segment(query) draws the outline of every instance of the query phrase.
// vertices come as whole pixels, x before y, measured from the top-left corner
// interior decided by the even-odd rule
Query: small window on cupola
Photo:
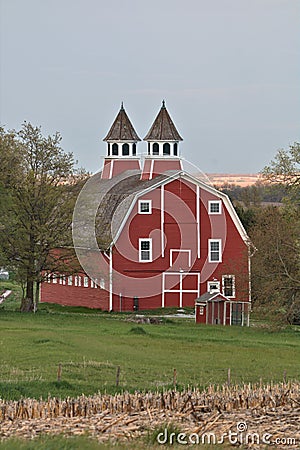
[[[112,155],[114,156],[118,156],[118,144],[114,143],[112,146]]]
[[[170,155],[170,144],[168,143],[164,143],[163,146],[163,154],[166,155]]]
[[[159,155],[159,145],[158,143],[154,143],[153,146],[153,155]]]
[[[129,145],[128,143],[124,143],[122,146],[122,155],[124,156],[128,156],[129,154]]]
[[[174,156],[177,156],[178,154],[178,144],[176,143],[174,143],[174,148],[173,146],[174,150]]]
[[[133,143],[132,149],[132,153],[135,157],[136,153],[136,145],[137,144]]]

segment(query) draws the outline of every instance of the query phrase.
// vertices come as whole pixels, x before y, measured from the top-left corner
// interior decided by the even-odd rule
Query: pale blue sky
[[[62,132],[64,150],[73,151],[80,164],[93,173],[100,169],[106,149],[102,141],[117,113],[122,100],[139,136],[144,137],[156,115],[163,99],[184,141],[181,145],[182,155],[205,172],[253,173],[262,169],[273,157],[278,148],[286,148],[295,141],[299,141],[300,97],[300,0],[294,0],[53,0],[0,0],[0,52],[0,123],[9,128],[19,128],[24,120],[41,125],[44,133]],[[139,143],[139,152],[146,152],[146,143]]]

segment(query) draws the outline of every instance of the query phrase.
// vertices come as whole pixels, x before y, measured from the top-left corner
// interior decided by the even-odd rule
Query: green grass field
[[[200,326],[188,319],[171,319],[160,325],[154,324],[139,325],[126,321],[128,314],[119,315],[86,310],[66,308],[53,305],[42,305],[37,314],[22,314],[16,311],[16,299],[12,298],[0,311],[0,397],[7,399],[18,399],[22,396],[45,397],[49,394],[60,397],[92,394],[99,391],[111,393],[121,390],[152,390],[172,387],[173,371],[176,367],[178,388],[189,385],[202,387],[212,383],[219,384],[226,382],[228,368],[231,369],[231,383],[281,381],[285,370],[288,379],[300,379],[300,328],[294,327],[278,332],[271,332],[264,328],[254,327],[247,328],[235,327]],[[61,382],[57,381],[58,364],[62,365]],[[120,365],[120,380],[118,389],[116,385],[116,373]]]
[[[107,450],[111,449],[120,450],[142,450],[146,449],[157,450],[167,447],[153,443],[153,436],[147,437],[143,439],[136,440],[123,443],[110,442],[104,443],[98,443],[97,441],[86,436],[73,437],[53,436],[42,436],[31,441],[19,439],[9,439],[2,442],[0,440],[0,448],[3,450]],[[226,450],[234,447],[224,444],[222,445],[197,445],[197,448],[204,450]],[[170,445],[166,446],[178,450],[184,447],[178,443],[171,446]]]

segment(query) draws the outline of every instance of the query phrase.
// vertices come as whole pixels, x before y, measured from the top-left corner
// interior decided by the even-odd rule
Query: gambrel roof
[[[190,182],[209,192],[222,200],[230,216],[243,240],[248,246],[252,245],[246,232],[228,196],[194,177],[182,171],[167,171],[151,180],[140,180],[141,173],[138,169],[124,172],[109,180],[100,180],[94,184],[99,192],[101,198],[96,219],[96,234],[99,247],[103,250],[108,250],[117,240],[131,212],[139,197],[156,188],[169,183],[176,179],[181,178]],[[96,191],[91,197],[97,197]]]
[[[118,175],[113,178],[113,182],[111,188],[108,188],[106,193],[103,197],[99,207],[96,222],[96,233],[100,248],[107,250],[121,230],[123,222],[128,213],[132,208],[135,202],[135,198],[145,193],[145,191],[150,190],[155,186],[159,185],[170,178],[175,171],[170,171],[160,175],[151,180],[141,180],[141,174],[139,170],[131,170]],[[102,180],[101,182],[111,182],[112,180]]]

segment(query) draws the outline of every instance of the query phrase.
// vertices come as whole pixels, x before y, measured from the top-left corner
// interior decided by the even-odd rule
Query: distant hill
[[[261,178],[260,174],[226,174],[210,173],[212,174],[207,174],[207,176],[213,185],[220,186],[221,186],[228,183],[229,184],[233,184],[242,187],[250,186],[254,184],[258,181],[262,179]]]

